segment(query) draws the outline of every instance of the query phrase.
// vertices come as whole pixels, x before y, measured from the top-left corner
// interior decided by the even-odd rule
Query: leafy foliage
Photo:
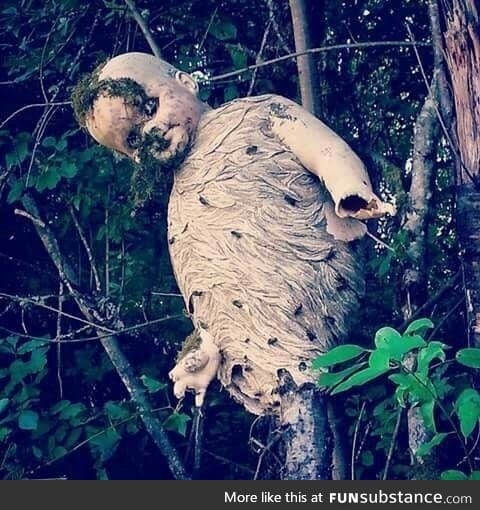
[[[373,414],[388,420],[394,412],[398,413],[404,408],[411,409],[415,407],[419,408],[424,425],[431,439],[421,445],[415,455],[425,457],[429,455],[449,438],[455,437],[460,443],[471,470],[469,476],[457,470],[446,470],[442,475],[442,479],[466,479],[470,476],[476,476],[473,468],[475,461],[471,456],[480,432],[480,394],[472,387],[465,388],[465,382],[463,378],[457,381],[455,375],[449,376],[446,372],[446,367],[455,361],[477,369],[475,360],[480,353],[478,348],[459,349],[454,360],[446,360],[448,346],[440,342],[427,339],[425,334],[435,326],[429,318],[422,318],[413,321],[406,328],[403,334],[391,327],[384,327],[378,330],[375,336],[375,348],[369,350],[357,345],[350,345],[343,351],[357,354],[368,351],[368,367],[358,364],[345,367],[355,356],[342,356],[342,349],[337,347],[315,359],[312,364],[312,369],[322,371],[329,367],[330,372],[321,374],[317,382],[334,396],[360,386],[365,386],[381,376],[387,376],[393,385],[388,385],[389,393],[381,395],[380,401],[375,407]],[[457,421],[453,420],[452,415],[456,415]],[[441,431],[446,426],[449,431]]]

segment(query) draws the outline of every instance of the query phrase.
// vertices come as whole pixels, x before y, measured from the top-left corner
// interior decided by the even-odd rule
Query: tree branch
[[[309,52],[311,44],[310,37],[310,22],[307,13],[307,9],[306,0],[289,0],[295,44],[295,51],[302,54],[297,57],[297,65],[302,106],[311,113],[318,115],[320,113],[319,100],[320,96],[318,88],[319,84],[319,78],[312,52]]]
[[[256,64],[251,65],[241,69],[208,78],[208,82],[215,82],[227,78],[240,75],[248,71],[278,63],[283,61],[292,59],[307,54],[323,53],[324,52],[348,49],[377,48],[378,47],[401,47],[424,46],[431,46],[431,43],[427,42],[397,41],[373,41],[371,42],[365,42],[340,44],[322,47],[314,48],[308,50],[292,53]]]
[[[127,5],[131,12],[133,17],[139,26],[146,40],[149,45],[152,52],[157,58],[161,58],[161,51],[154,39],[152,34],[146,22],[146,21],[136,7],[133,0],[125,0],[126,5]]]
[[[116,336],[112,334],[101,338],[101,342],[112,363],[138,409],[146,429],[165,458],[174,478],[183,479],[187,478],[184,467],[174,447],[170,442],[162,425],[153,412],[153,408],[145,391],[138,381],[130,364],[118,345]],[[46,250],[57,269],[61,280],[72,296],[80,310],[89,321],[96,324],[107,321],[96,303],[92,303],[88,297],[82,294],[78,287],[77,277],[73,269],[62,255],[56,238],[47,225],[42,227],[38,223],[34,223],[35,228]],[[31,195],[25,194],[22,199],[23,205],[27,212],[35,218],[40,217],[37,205]],[[113,327],[117,326],[122,322],[116,317],[112,317],[109,322],[114,322]],[[97,325],[96,330],[103,333],[105,328]]]

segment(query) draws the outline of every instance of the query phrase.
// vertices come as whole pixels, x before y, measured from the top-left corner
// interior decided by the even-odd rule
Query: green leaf
[[[8,438],[8,437],[12,431],[9,428],[5,427],[0,427],[0,442],[1,442]]]
[[[54,137],[50,136],[44,138],[41,145],[44,147],[49,148],[54,148],[56,145],[56,140]]]
[[[366,351],[363,347],[352,344],[346,344],[334,348],[316,358],[312,363],[311,368],[315,370],[332,366],[336,364],[345,362],[355,358]]]
[[[360,459],[362,465],[368,467],[372,466],[374,463],[374,458],[373,454],[370,450],[366,450],[362,452]]]
[[[409,352],[417,348],[422,347],[427,344],[426,343],[423,338],[417,335],[411,336],[402,336],[399,332],[392,328],[388,327],[384,327],[377,331],[375,338],[375,344],[379,350],[380,349],[387,351],[392,359],[398,361],[402,361],[403,357]]]
[[[237,34],[237,28],[233,23],[225,21],[219,21],[221,22],[212,23],[208,32],[217,39],[220,40],[231,40],[236,38]]]
[[[35,187],[37,191],[42,192],[48,189],[54,189],[61,180],[61,176],[56,168],[52,166],[47,168],[47,169],[42,171],[38,176],[36,180]]]
[[[462,471],[456,470],[448,470],[441,473],[441,480],[466,480],[468,479],[466,475]]]
[[[472,480],[480,480],[480,471],[473,471],[470,476],[469,479]]]
[[[471,435],[479,421],[480,417],[480,395],[474,388],[468,388],[461,393],[458,398],[455,405],[455,409],[459,419],[461,431],[466,440]]]
[[[436,433],[436,426],[434,416],[435,404],[435,400],[433,399],[424,403],[420,406],[420,410],[424,424],[427,429],[432,431]]]
[[[107,401],[104,406],[105,411],[109,417],[113,420],[123,420],[130,416],[130,411],[120,404],[112,401]]]
[[[26,342],[20,346],[17,350],[17,354],[22,355],[33,351],[48,344],[49,344],[48,340],[39,340],[35,339]]]
[[[363,363],[359,363],[345,369],[339,372],[325,373],[327,372],[321,373],[317,380],[320,387],[330,388],[335,386],[346,378],[366,365],[366,362]]]
[[[32,446],[32,452],[34,456],[37,460],[41,460],[43,456],[43,454],[41,450],[37,447],[36,446]]]
[[[89,430],[89,446],[95,458],[102,464],[111,458],[115,452],[121,439],[121,437],[114,428],[111,427],[106,429],[97,435],[98,429],[93,428]]]
[[[381,349],[377,349],[370,354],[368,362],[370,368],[380,373],[384,373],[386,371],[390,369],[390,353],[386,350]]]
[[[456,355],[456,360],[463,365],[472,368],[480,368],[480,348],[466,348],[458,351]]]
[[[46,354],[50,347],[44,347],[42,348],[38,348],[31,352],[30,359],[28,363],[30,373],[37,373],[44,369],[47,363],[47,359]]]
[[[9,403],[9,399],[7,398],[3,398],[1,399],[0,400],[0,414],[7,408]]]
[[[448,433],[438,433],[429,441],[421,445],[417,452],[417,456],[421,457],[425,456],[430,453],[432,449],[441,444],[443,441],[448,435]]]
[[[50,412],[51,414],[55,414],[60,412],[71,404],[71,401],[69,400],[62,400],[58,402],[50,408]]]
[[[20,413],[18,420],[18,424],[20,429],[25,430],[36,430],[38,425],[39,416],[37,412],[30,410],[25,410]]]
[[[164,421],[163,425],[166,430],[174,431],[181,435],[185,438],[188,422],[192,419],[187,415],[182,413],[174,412]]]
[[[338,385],[331,393],[333,395],[346,391],[356,386],[360,386],[365,384],[386,373],[390,369],[377,370],[370,367],[356,373],[346,380]]]
[[[239,91],[237,86],[235,85],[228,85],[224,90],[224,102],[228,102],[238,97],[239,97]]]
[[[83,412],[86,408],[84,404],[80,402],[78,403],[71,404],[62,409],[59,415],[59,419],[65,420],[69,420],[76,417],[78,415]]]
[[[413,334],[424,335],[427,330],[433,328],[434,326],[433,322],[428,318],[421,318],[411,322],[405,331],[403,335],[411,335]]]
[[[78,168],[76,164],[72,161],[67,160],[63,160],[61,164],[60,171],[60,175],[67,178],[73,178],[78,172]]]
[[[142,375],[140,378],[149,393],[155,393],[159,391],[164,390],[167,386],[166,384],[157,380],[146,375]]]
[[[11,204],[19,200],[23,193],[25,185],[25,182],[21,179],[16,179],[10,187],[10,189],[9,193],[7,197],[7,204]]]
[[[437,341],[429,342],[427,346],[419,350],[417,358],[417,372],[421,374],[423,380],[427,377],[431,362],[435,359],[439,359],[441,361],[445,361],[446,356],[444,350],[447,345]]]

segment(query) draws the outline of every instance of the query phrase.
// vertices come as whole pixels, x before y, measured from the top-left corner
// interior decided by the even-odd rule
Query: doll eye
[[[126,141],[127,146],[132,149],[138,149],[140,145],[142,140],[141,139],[140,133],[136,129],[132,129],[127,136]]]
[[[152,117],[156,112],[158,108],[158,98],[149,98],[145,101],[144,106],[144,112],[147,117]]]

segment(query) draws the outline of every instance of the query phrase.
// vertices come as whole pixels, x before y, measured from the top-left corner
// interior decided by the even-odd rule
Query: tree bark
[[[437,0],[429,0],[429,14],[434,55],[434,69],[427,97],[415,122],[412,165],[412,178],[409,196],[409,207],[405,229],[409,233],[410,243],[408,251],[408,266],[404,274],[403,283],[406,296],[405,300],[404,315],[405,322],[410,320],[413,314],[427,299],[428,257],[428,232],[437,148],[441,135],[442,115],[450,118],[450,110],[443,55],[439,13]],[[424,459],[416,455],[420,446],[430,440],[432,435],[425,427],[418,407],[413,407],[408,410],[407,418],[408,424],[408,441],[413,464],[420,468],[413,471],[416,478],[422,478]],[[410,363],[415,363],[411,358]],[[433,468],[429,465],[428,470]],[[450,136],[447,131],[446,136]]]
[[[299,390],[290,392],[282,397],[282,424],[287,425],[285,436],[286,457],[281,479],[288,480],[327,480],[331,478],[332,451],[332,439],[328,421],[326,397],[320,396],[317,389],[310,385]]]
[[[302,106],[310,112],[316,115],[320,114],[320,103],[319,76],[313,54],[305,54],[297,57],[297,65]],[[311,29],[310,20],[308,15],[309,7],[309,0],[289,0],[295,44],[295,52],[301,52],[312,48],[311,39]]]
[[[447,28],[445,34],[445,53],[450,75],[455,107],[457,142],[460,162],[457,166],[457,229],[463,253],[462,262],[466,283],[469,341],[474,346],[480,346],[480,237],[478,233],[480,226],[480,58],[480,28],[479,9],[475,0],[452,0],[447,10]]]
[[[295,479],[299,480],[328,479],[332,478],[332,464],[335,458],[340,466],[345,466],[345,462],[341,455],[342,451],[338,448],[334,451],[331,428],[329,422],[327,397],[320,396],[318,389],[309,385],[299,390],[289,391],[282,396],[282,409],[281,424],[286,426],[285,437],[286,456],[284,469],[281,474],[282,479],[291,480]],[[302,105],[308,111],[316,115],[320,114],[320,103],[319,78],[313,54],[305,54],[297,57],[297,65]],[[296,52],[306,51],[312,47],[310,19],[308,15],[309,7],[309,0],[289,0]],[[343,468],[333,469],[337,475]]]

